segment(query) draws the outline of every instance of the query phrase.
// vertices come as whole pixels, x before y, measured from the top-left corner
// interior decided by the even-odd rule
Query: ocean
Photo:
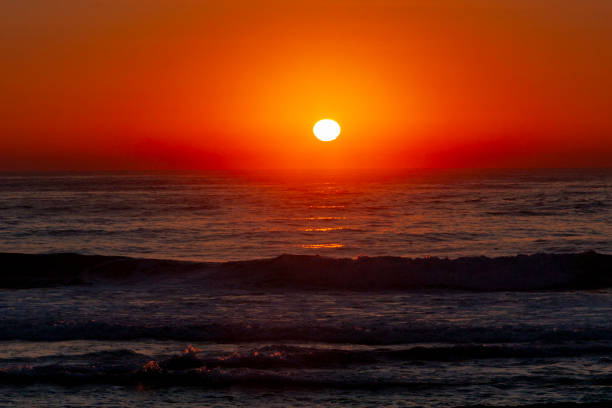
[[[521,407],[612,406],[612,170],[598,170],[418,170],[395,173],[366,172],[261,172],[0,173],[0,407],[272,406]]]

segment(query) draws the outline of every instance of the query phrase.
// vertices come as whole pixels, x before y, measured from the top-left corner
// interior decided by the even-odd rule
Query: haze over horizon
[[[524,0],[392,1],[228,1],[59,1],[42,1],[4,2],[0,5],[0,89],[0,170],[156,170],[179,169],[345,168],[586,167],[612,167],[612,123],[609,97],[612,93],[612,3],[606,0],[538,2]],[[334,142],[322,143],[312,135],[312,125],[321,118],[333,118],[342,126],[342,134]]]

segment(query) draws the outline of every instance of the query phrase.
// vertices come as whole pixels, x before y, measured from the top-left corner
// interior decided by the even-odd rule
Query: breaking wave
[[[83,284],[91,284],[107,281],[128,281],[135,283],[148,280],[153,276],[162,279],[187,277],[195,283],[202,282],[209,286],[223,286],[253,288],[325,289],[369,291],[384,290],[408,290],[434,288],[489,291],[510,290],[593,289],[612,287],[612,255],[587,252],[578,254],[541,254],[498,257],[466,257],[454,259],[431,257],[424,258],[374,257],[363,256],[355,259],[300,255],[282,255],[271,259],[225,262],[195,262],[62,253],[56,254],[25,254],[3,253],[0,257],[4,272],[0,277],[0,288],[20,288]]]
[[[400,326],[390,325],[318,325],[314,324],[296,325],[221,324],[185,325],[181,324],[157,326],[145,325],[126,325],[92,321],[82,322],[34,321],[34,322],[6,319],[0,324],[0,341],[13,340],[42,341],[89,340],[106,340],[110,341],[143,339],[210,342],[221,343],[273,342],[278,341],[340,344],[389,345],[415,343],[443,343],[466,344],[535,342],[545,344],[555,344],[561,342],[573,342],[612,341],[612,328],[581,328],[567,327],[563,328],[522,325],[459,327],[412,322]]]
[[[277,345],[271,345],[241,352],[213,354],[189,345],[182,354],[151,356],[134,352],[128,349],[121,349],[75,355],[56,355],[25,359],[0,359],[0,382],[8,384],[50,383],[67,385],[101,383],[126,385],[149,384],[160,386],[187,385],[218,387],[229,386],[284,386],[315,388],[369,388],[374,389],[395,388],[422,389],[473,385],[484,382],[493,385],[502,380],[479,377],[440,381],[387,377],[372,377],[366,370],[348,377],[334,374],[334,369],[352,367],[375,367],[393,362],[417,365],[425,361],[454,361],[488,359],[568,358],[609,353],[611,348],[605,345],[591,346],[582,345],[543,347],[520,345],[489,346],[481,345],[425,347],[412,347],[401,349],[380,349],[358,350]],[[612,385],[612,375],[599,375],[588,378],[554,377],[522,378],[510,378],[512,382],[537,380],[545,384]]]

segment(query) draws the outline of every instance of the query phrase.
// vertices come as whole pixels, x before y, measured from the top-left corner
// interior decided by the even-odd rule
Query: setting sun
[[[0,0],[0,400],[3,406],[168,406],[170,397],[184,408],[251,406],[399,406],[582,408],[612,406],[612,66],[612,0]]]
[[[318,139],[322,141],[331,141],[336,139],[340,133],[341,129],[338,123],[331,119],[322,119],[315,124],[313,128],[313,132]]]

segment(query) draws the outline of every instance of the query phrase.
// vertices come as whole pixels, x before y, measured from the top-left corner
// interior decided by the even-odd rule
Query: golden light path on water
[[[314,231],[319,232],[336,231],[345,229],[345,227],[341,226],[339,227],[331,227],[311,228],[304,228],[303,231],[310,232]]]
[[[305,249],[339,249],[345,246],[337,234],[349,228],[345,223],[348,217],[338,214],[346,214],[347,209],[347,205],[342,202],[342,195],[340,192],[340,187],[331,183],[325,183],[325,185],[313,192],[314,203],[307,205],[307,209],[315,213],[311,216],[299,218],[295,220],[307,221],[308,225],[299,228],[300,231],[309,233],[314,242],[305,242],[300,245]]]
[[[307,217],[293,218],[290,219],[294,220],[342,220],[346,219],[346,217],[342,217],[324,216],[320,216],[316,217]]]
[[[340,248],[344,247],[344,245],[339,243],[331,243],[327,244],[303,244],[302,247],[308,249],[315,249],[334,248]]]

